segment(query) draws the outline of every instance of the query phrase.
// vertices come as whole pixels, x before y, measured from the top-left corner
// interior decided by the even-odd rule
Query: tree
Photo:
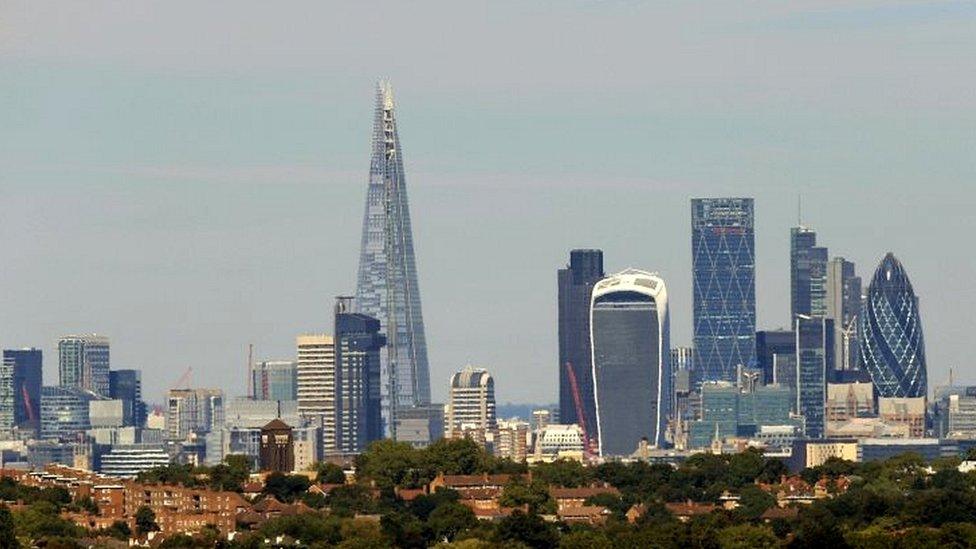
[[[12,514],[6,505],[0,504],[0,549],[20,549],[20,544],[16,537],[14,520]]]
[[[746,485],[740,491],[739,507],[735,511],[738,516],[748,520],[753,520],[757,519],[768,509],[772,507],[776,504],[776,498],[764,491],[755,485]]]
[[[526,514],[517,509],[509,516],[502,519],[498,524],[496,534],[500,541],[515,542],[520,542],[532,548],[541,549],[546,549],[556,546],[558,540],[558,536],[554,526],[546,522],[535,513]]]
[[[772,549],[780,546],[778,539],[768,527],[755,526],[750,524],[741,524],[739,525],[731,526],[720,531],[718,537],[719,545],[721,549]]]
[[[326,499],[326,503],[333,513],[339,516],[351,516],[357,513],[370,513],[373,509],[373,502],[369,487],[357,484],[338,486],[330,492]]]
[[[614,546],[609,537],[603,532],[588,530],[582,530],[578,531],[572,531],[562,536],[559,541],[558,549],[610,549]]]
[[[275,497],[280,501],[290,503],[307,492],[311,484],[310,480],[305,475],[289,475],[279,472],[275,472],[268,475],[261,493]]]
[[[344,484],[346,480],[345,474],[342,468],[336,464],[328,462],[324,462],[317,465],[317,482],[321,484]]]
[[[409,505],[410,511],[422,521],[426,521],[431,512],[437,507],[443,504],[457,502],[460,498],[459,493],[452,489],[442,488],[431,494],[424,494],[417,497],[412,500]]]
[[[487,472],[491,465],[493,458],[475,442],[467,438],[455,439],[446,439],[442,438],[420,452],[421,464],[426,470],[426,475],[430,480],[439,473],[455,475],[460,474],[471,474]]]
[[[407,443],[384,439],[372,443],[364,453],[358,455],[355,460],[357,478],[373,480],[381,488],[391,489],[396,486],[405,487],[418,487],[430,481],[420,469],[421,456],[417,450]]]
[[[120,520],[115,520],[112,524],[105,532],[108,535],[113,538],[125,541],[131,537],[131,530],[127,522]]]
[[[436,540],[452,542],[458,534],[475,526],[478,523],[473,511],[469,507],[452,502],[437,507],[430,514],[427,522]]]
[[[533,475],[548,485],[567,487],[575,488],[588,483],[591,477],[591,471],[576,460],[559,459],[549,463],[540,463],[533,467]]]
[[[142,506],[138,508],[135,517],[136,532],[140,535],[144,535],[149,532],[159,530],[159,526],[156,522],[156,516],[152,509],[146,506]]]
[[[425,549],[428,545],[428,538],[425,525],[412,514],[404,512],[385,513],[380,520],[381,529],[390,541],[390,545],[403,549]]]
[[[502,506],[509,507],[518,507],[527,506],[531,512],[536,512],[542,509],[550,502],[550,498],[547,486],[541,480],[535,480],[531,483],[527,483],[519,477],[515,477],[503,488],[503,492],[499,498],[499,502]]]

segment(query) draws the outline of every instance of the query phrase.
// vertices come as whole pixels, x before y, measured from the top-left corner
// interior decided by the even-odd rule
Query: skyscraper
[[[671,384],[668,298],[665,283],[657,274],[635,269],[628,269],[600,281],[594,287],[591,300],[591,318],[592,374],[596,415],[597,438],[600,455],[616,456],[629,455],[635,451],[642,438],[646,438],[650,445],[660,447],[665,444],[664,433],[671,402]]]
[[[593,249],[578,249],[570,251],[570,261],[567,267],[558,271],[557,277],[558,289],[559,387],[559,420],[565,424],[586,424],[595,432],[595,410],[593,398],[589,328],[589,308],[593,285],[604,277],[602,251]],[[578,417],[573,386],[574,380],[583,412],[584,418]]]
[[[805,433],[808,438],[822,438],[825,433],[825,411],[827,391],[828,372],[833,370],[833,339],[834,333],[833,320],[820,317],[813,317],[799,314],[795,319],[794,329],[796,340],[797,394],[797,410],[805,419]]]
[[[835,356],[836,368],[840,370],[852,370],[857,368],[859,363],[859,354],[858,333],[856,320],[861,306],[861,279],[855,273],[855,265],[841,257],[835,257],[829,263],[827,273],[827,316],[835,320]]]
[[[471,437],[483,444],[495,430],[497,426],[496,407],[493,378],[486,369],[468,366],[453,375],[451,379],[449,400],[445,412],[445,436],[449,438]]]
[[[295,400],[297,396],[297,380],[296,373],[297,365],[295,361],[276,360],[274,361],[262,361],[255,363],[252,371],[253,379],[252,385],[253,391],[252,397],[256,400]]]
[[[320,456],[326,451],[335,451],[335,426],[333,421],[327,425],[326,418],[334,418],[335,410],[335,345],[333,336],[322,334],[309,334],[296,337],[297,353],[297,389],[298,411],[300,415],[310,418],[316,426],[322,427],[322,446]]]
[[[791,228],[791,322],[798,315],[804,315],[816,317],[824,317],[827,312],[826,287],[828,248],[816,246],[816,232],[804,226]]]
[[[927,375],[923,335],[918,300],[902,264],[889,252],[881,261],[869,286],[859,321],[860,350],[863,367],[868,371],[880,397],[923,397],[927,395]]]
[[[755,284],[754,202],[752,198],[701,198],[691,200],[693,284],[694,343],[696,351],[696,367],[702,381],[735,381],[738,366],[755,367],[755,327],[756,323]]]
[[[343,453],[352,453],[364,451],[368,443],[382,438],[380,378],[381,351],[386,341],[380,330],[379,320],[363,314],[352,312],[352,298],[340,297],[336,300],[335,313],[335,437],[336,451]]]
[[[92,334],[88,335],[71,335],[62,337],[58,342],[59,360],[59,385],[63,387],[71,387],[94,393],[103,396],[108,396],[109,390],[109,376],[110,364],[109,341],[107,337]]]
[[[360,260],[357,280],[356,301],[357,311],[380,320],[382,333],[387,336],[387,350],[381,360],[383,407],[387,430],[394,436],[396,408],[430,404],[430,388],[427,352],[401,147],[399,139],[392,88],[388,82],[377,86],[368,192],[363,222]]]
[[[131,418],[132,424],[136,426],[144,426],[147,414],[146,403],[142,400],[141,387],[141,371],[133,369],[123,369],[119,370],[110,370],[109,398],[121,400],[125,409],[125,416]]]
[[[223,390],[217,389],[197,388],[199,389],[170,389],[167,400],[166,437],[172,441],[185,441],[191,433],[201,435],[223,428],[225,418],[223,398]]]
[[[756,332],[757,367],[763,372],[763,382],[767,384],[775,383],[781,383],[781,380],[777,380],[775,365],[778,357],[795,355],[795,336],[793,330],[779,330],[765,330]]]
[[[0,423],[11,428],[15,427],[37,433],[40,428],[40,409],[42,378],[42,351],[38,349],[29,349],[3,350],[3,360],[0,369],[0,414],[3,418]]]

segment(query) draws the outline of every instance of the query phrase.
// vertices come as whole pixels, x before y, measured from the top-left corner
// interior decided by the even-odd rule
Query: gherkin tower
[[[927,375],[924,342],[918,301],[904,267],[892,253],[888,253],[881,261],[869,286],[859,319],[861,363],[869,373],[880,397],[924,397],[927,393]]]
[[[356,302],[357,311],[380,320],[382,333],[386,334],[387,345],[381,359],[381,388],[383,415],[387,435],[395,436],[397,410],[430,404],[430,385],[427,352],[401,148],[399,140],[392,87],[387,81],[377,85],[368,190],[362,229],[361,250],[357,281]]]

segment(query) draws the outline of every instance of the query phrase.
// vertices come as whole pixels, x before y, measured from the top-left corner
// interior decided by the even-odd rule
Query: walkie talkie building
[[[881,260],[868,289],[859,320],[861,364],[869,373],[880,397],[924,397],[927,393],[927,376],[924,343],[918,301],[904,268],[891,252]]]
[[[392,87],[385,82],[377,86],[368,192],[363,224],[355,306],[359,312],[380,320],[382,333],[387,336],[387,350],[382,354],[381,363],[383,416],[387,434],[394,434],[397,409],[430,404],[430,388],[427,352],[401,148],[397,128]]]

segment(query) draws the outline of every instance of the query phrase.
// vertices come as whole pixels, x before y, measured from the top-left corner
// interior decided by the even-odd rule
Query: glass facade
[[[755,286],[754,202],[752,198],[704,198],[691,200],[693,284],[694,343],[696,351],[696,367],[703,381],[735,381],[738,366],[755,367],[755,327],[756,323]]]
[[[806,438],[823,438],[825,427],[826,385],[828,372],[833,369],[833,323],[832,319],[816,318],[800,315],[795,320],[797,377],[797,410],[804,417]]]
[[[670,410],[670,354],[667,294],[663,280],[653,274],[635,270],[626,270],[601,281],[594,286],[591,309],[592,375],[596,408],[598,442],[601,455],[628,456],[636,450],[643,437],[652,445],[661,447],[665,444],[664,429]]]
[[[829,262],[827,274],[827,316],[835,320],[835,354],[836,368],[840,370],[856,370],[859,364],[859,352],[857,320],[861,305],[861,278],[855,275],[855,264],[840,257],[836,257]]]
[[[42,379],[42,351],[38,349],[3,350],[3,361],[0,367],[0,422],[4,429],[16,428],[37,433],[40,427],[40,410]]]
[[[828,251],[826,247],[816,247],[816,233],[811,229],[804,227],[793,227],[791,233],[791,320],[799,315],[822,317],[827,314],[827,301],[826,296]]]
[[[297,361],[263,361],[255,364],[253,371],[253,397],[258,400],[275,400],[288,401],[297,399]]]
[[[397,407],[410,407],[430,404],[430,384],[427,352],[401,147],[399,140],[391,85],[384,83],[377,87],[369,181],[362,229],[361,250],[357,281],[356,304],[359,312],[379,320],[388,343],[387,352],[381,357],[383,408],[388,430],[394,423]]]
[[[774,369],[776,355],[793,355],[795,351],[795,336],[791,330],[765,330],[756,333],[756,345],[757,367],[762,371],[763,382],[767,384],[776,382],[776,377]]]
[[[59,358],[59,385],[63,387],[72,387],[95,393],[102,396],[109,396],[109,377],[110,363],[109,340],[105,336],[91,335],[81,336],[66,336],[60,339],[58,344]]]
[[[922,397],[927,395],[927,376],[924,343],[918,301],[903,265],[889,252],[880,263],[870,284],[860,317],[860,353],[863,366],[869,373],[880,397]]]
[[[335,445],[337,451],[345,453],[362,452],[369,443],[382,438],[380,378],[381,351],[386,341],[384,336],[380,334],[380,324],[377,319],[361,314],[347,312],[348,302],[340,299],[336,306],[335,323],[335,358],[336,368]]]
[[[558,289],[559,391],[560,421],[564,424],[586,424],[588,436],[595,437],[595,409],[592,386],[589,311],[592,287],[604,277],[602,250],[571,250],[570,255],[570,265],[558,271],[557,279]],[[578,389],[584,417],[579,419],[569,373],[571,369]]]
[[[125,409],[125,417],[131,418],[131,424],[140,427],[145,424],[147,413],[146,403],[142,400],[141,389],[141,370],[124,369],[122,370],[111,370],[110,375],[110,387],[109,394],[110,398],[121,400]]]

